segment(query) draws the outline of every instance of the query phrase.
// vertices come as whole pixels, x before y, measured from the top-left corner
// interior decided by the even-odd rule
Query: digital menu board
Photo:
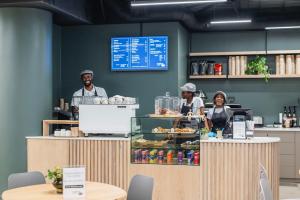
[[[168,70],[168,36],[148,36],[146,37],[121,37],[111,38],[111,71],[151,71]]]

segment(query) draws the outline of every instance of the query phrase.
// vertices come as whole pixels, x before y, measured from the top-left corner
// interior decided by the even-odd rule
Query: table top
[[[3,200],[59,200],[63,200],[63,194],[56,194],[56,189],[50,184],[42,184],[38,185],[35,185],[17,188],[5,191],[2,195]],[[126,200],[127,193],[122,189],[112,185],[102,183],[94,182],[86,182],[86,196],[83,200]]]

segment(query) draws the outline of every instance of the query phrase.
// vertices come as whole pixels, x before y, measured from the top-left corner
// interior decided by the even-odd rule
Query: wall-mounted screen
[[[148,36],[146,37],[121,37],[111,38],[111,71],[153,71],[168,70],[168,36]]]

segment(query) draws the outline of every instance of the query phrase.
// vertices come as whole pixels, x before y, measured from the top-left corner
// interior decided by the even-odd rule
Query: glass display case
[[[150,164],[173,165],[181,165],[200,166],[200,133],[199,128],[201,119],[197,117],[178,117],[174,118],[170,117],[133,117],[131,125],[131,164]]]

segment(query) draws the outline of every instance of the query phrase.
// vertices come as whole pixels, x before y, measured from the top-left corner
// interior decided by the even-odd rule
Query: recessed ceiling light
[[[131,6],[135,7],[140,6],[151,6],[168,5],[180,5],[185,4],[183,5],[190,4],[199,4],[212,3],[216,3],[227,2],[227,0],[186,0],[188,1],[180,0],[172,0],[166,1],[166,0],[164,1],[131,1]]]
[[[265,27],[266,30],[270,30],[283,29],[300,29],[300,26],[280,26],[278,27]]]
[[[223,20],[215,21],[211,21],[210,24],[228,24],[243,23],[250,23],[253,21],[250,19],[245,19],[241,20]]]

